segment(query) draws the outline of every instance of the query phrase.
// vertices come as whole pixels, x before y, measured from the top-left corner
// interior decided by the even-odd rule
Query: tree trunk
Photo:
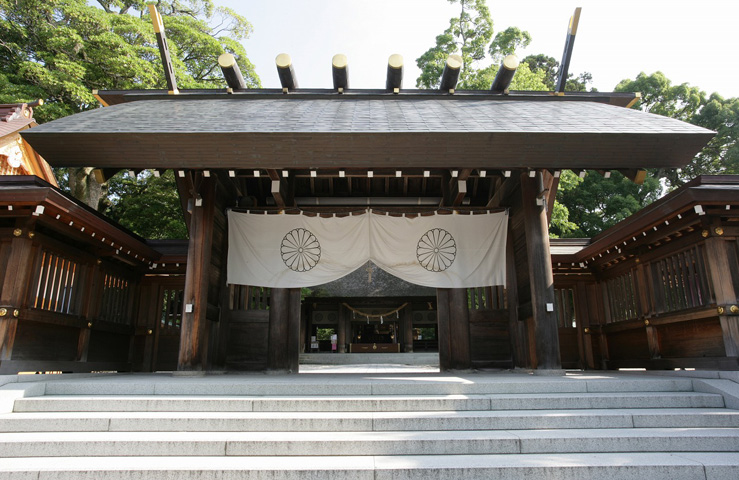
[[[68,169],[68,178],[70,193],[77,199],[94,209],[98,211],[101,201],[104,196],[107,189],[107,185],[98,183],[94,177],[92,167],[77,167]]]

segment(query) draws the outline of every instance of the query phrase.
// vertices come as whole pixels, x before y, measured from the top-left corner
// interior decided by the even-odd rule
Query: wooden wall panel
[[[93,362],[128,362],[130,347],[130,336],[116,333],[102,331],[92,329],[90,336],[90,340],[88,354],[88,361]]]
[[[719,357],[725,355],[721,326],[718,317],[695,321],[675,323],[656,326],[658,334],[661,356],[666,357],[676,358],[685,357]]]
[[[269,320],[269,310],[260,310],[259,311],[231,312],[229,323],[229,330],[227,344],[226,366],[230,369],[237,370],[263,370],[267,368]]]
[[[29,360],[48,361],[52,360],[65,361],[75,361],[77,354],[79,328],[60,325],[27,321],[18,321],[12,360]]]
[[[481,367],[487,366],[499,368],[509,368],[513,367],[511,344],[509,328],[509,314],[507,310],[470,310],[470,344],[472,366]]]
[[[615,362],[626,360],[649,360],[650,358],[647,336],[643,327],[631,330],[627,330],[616,332],[611,332],[607,334],[607,340],[609,356],[610,361]]]

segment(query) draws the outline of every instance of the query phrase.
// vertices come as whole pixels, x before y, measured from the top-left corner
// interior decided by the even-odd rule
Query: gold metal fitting
[[[153,334],[153,330],[151,329],[150,329],[147,331],[148,335],[152,335]]]
[[[640,263],[640,258],[636,257],[638,258],[635,258],[635,263],[638,263],[636,264]]]
[[[714,230],[715,234],[720,236],[724,234],[724,231],[722,227],[716,227]]]
[[[730,308],[730,312],[734,314],[735,314],[739,313],[739,306],[735,305],[732,305]]]
[[[0,308],[0,317],[8,315],[7,314],[7,309],[5,308]]]
[[[13,314],[13,315],[16,319],[19,315],[19,309],[14,309]]]
[[[28,237],[29,239],[33,239],[35,236],[35,232],[31,231],[28,232]]]
[[[650,324],[649,320],[647,319],[644,320],[644,325],[647,326],[651,325]]]
[[[591,333],[590,332],[589,328],[585,327],[584,329],[584,333],[589,334],[587,333]]]
[[[725,312],[725,310],[723,306],[719,306],[718,308],[717,306],[717,311],[719,315],[723,315]]]
[[[703,230],[701,234],[704,238],[707,238],[709,235],[709,231],[707,230]]]
[[[97,265],[101,265],[102,263],[102,259],[97,259],[96,262]]]
[[[88,322],[87,327],[90,328],[91,328],[93,324],[92,322]]]
[[[17,228],[13,230],[13,235],[16,237],[20,237],[22,234],[22,229],[18,228]]]

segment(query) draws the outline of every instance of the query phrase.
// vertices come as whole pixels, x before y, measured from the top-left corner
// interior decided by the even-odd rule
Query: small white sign
[[[547,303],[546,308],[547,308],[547,312],[553,312],[554,310],[554,304],[552,303]]]
[[[193,304],[189,304],[189,303],[185,305],[185,312],[188,313],[192,313],[193,311]]]

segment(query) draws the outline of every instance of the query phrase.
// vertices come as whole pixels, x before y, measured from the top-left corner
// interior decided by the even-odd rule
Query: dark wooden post
[[[214,177],[202,177],[199,192],[201,196],[200,201],[194,201],[191,215],[189,247],[183,303],[184,308],[182,317],[178,371],[200,371],[207,368],[208,324],[206,319],[210,268],[216,203],[216,182]]]
[[[729,306],[737,304],[737,293],[734,289],[730,268],[732,268],[726,249],[726,241],[719,237],[712,236],[706,239],[705,246],[707,265],[714,289],[717,304],[719,308],[723,307],[723,313],[729,313]],[[728,357],[739,357],[739,316],[719,315],[726,355]]]
[[[98,258],[93,266],[92,264],[87,268],[86,277],[82,283],[84,290],[88,294],[82,304],[81,314],[87,322],[86,326],[80,328],[76,360],[82,362],[87,362],[91,333],[92,319],[97,316],[100,308],[100,299],[102,298],[103,276],[101,265],[102,261]]]
[[[463,370],[471,368],[470,340],[469,331],[469,315],[467,301],[467,289],[437,289],[438,329],[440,366],[441,370]]]
[[[413,314],[412,307],[410,304],[404,308],[401,313],[402,317],[403,333],[403,351],[411,354],[414,350],[413,339]]]
[[[298,373],[299,365],[300,307],[300,289],[273,288],[271,291],[269,321],[267,369],[271,371],[284,371],[290,373]]]
[[[450,313],[451,347],[451,368],[459,370],[463,370],[471,368],[470,333],[467,289],[461,288],[450,289],[449,297],[450,297],[449,307]]]
[[[7,267],[3,277],[0,294],[0,308],[4,309],[4,315],[0,316],[0,361],[11,360],[16,333],[18,318],[20,311],[27,308],[27,294],[34,264],[34,258],[35,250],[32,238],[32,231],[35,221],[35,216],[32,220],[24,219],[18,221],[13,233],[14,237],[10,243],[10,253]]]
[[[346,353],[346,328],[348,312],[345,306],[339,303],[339,307],[337,323],[337,353]]]
[[[527,173],[521,174],[521,185],[529,276],[531,291],[532,316],[533,337],[537,362],[537,369],[561,369],[558,329],[554,307],[553,273],[552,269],[545,202],[538,198],[540,194],[539,187],[542,181],[541,173],[537,172],[533,178]]]
[[[439,355],[440,370],[445,371],[451,369],[451,343],[449,297],[450,289],[437,288],[437,311],[438,333],[437,332]]]

